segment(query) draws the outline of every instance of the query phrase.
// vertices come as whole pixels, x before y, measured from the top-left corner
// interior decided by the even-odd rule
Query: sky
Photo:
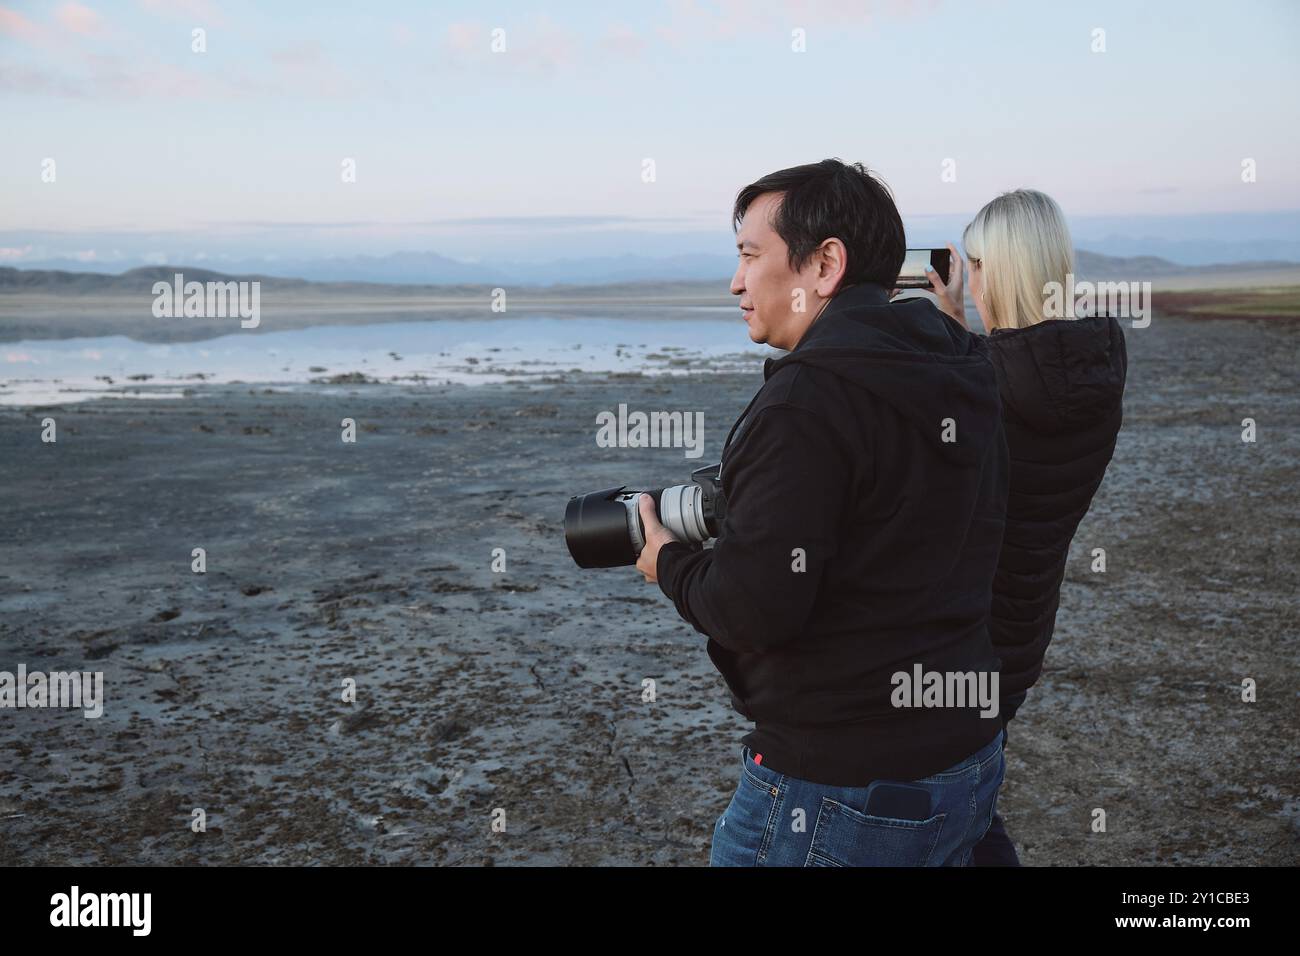
[[[464,258],[727,251],[731,203],[738,188],[772,170],[832,156],[864,163],[888,182],[910,226],[961,221],[1003,190],[1027,186],[1051,193],[1072,219],[1173,221],[1184,216],[1254,216],[1285,230],[1296,220],[1258,217],[1300,210],[1300,2],[1085,3],[803,0],[674,0],[662,3],[219,3],[214,0],[134,0],[32,3],[0,1],[0,266],[51,257],[356,255],[418,249]],[[1245,161],[1253,161],[1254,182],[1242,182]],[[341,175],[348,159],[355,163],[355,182]],[[204,52],[195,51],[194,30],[203,30]]]

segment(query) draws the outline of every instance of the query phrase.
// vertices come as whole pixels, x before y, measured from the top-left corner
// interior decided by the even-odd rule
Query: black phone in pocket
[[[926,788],[910,784],[891,783],[878,781],[868,786],[865,814],[904,820],[927,820],[931,815],[931,794]]]

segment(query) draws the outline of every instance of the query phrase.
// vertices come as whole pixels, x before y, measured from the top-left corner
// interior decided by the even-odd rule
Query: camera
[[[580,568],[603,568],[635,565],[645,543],[645,531],[639,511],[639,499],[643,494],[654,497],[659,520],[677,539],[690,543],[700,543],[715,537],[720,523],[725,516],[725,499],[720,482],[720,463],[701,467],[691,473],[691,483],[650,490],[627,490],[626,486],[575,496],[570,499],[565,512],[565,537],[567,548]]]

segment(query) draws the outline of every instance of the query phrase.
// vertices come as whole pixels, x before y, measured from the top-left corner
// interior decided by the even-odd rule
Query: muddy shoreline
[[[316,394],[198,383],[186,398],[145,401],[113,398],[62,407],[0,410],[0,480],[8,493],[0,525],[0,668],[103,670],[107,699],[101,719],[61,710],[0,710],[0,864],[161,864],[706,865],[711,827],[735,787],[744,720],[735,712],[698,636],[634,570],[578,572],[564,548],[560,524],[569,494],[622,484],[676,483],[710,460],[763,377],[757,361],[751,375],[695,372],[673,379],[571,374],[565,382],[445,387],[366,385]],[[1012,725],[1001,809],[1028,865],[1300,863],[1299,707],[1300,525],[1294,502],[1300,463],[1300,323],[1165,319],[1128,333],[1131,367],[1125,423],[1110,472],[1072,547],[1057,628],[1042,677]],[[705,455],[688,460],[681,449],[600,449],[595,416],[618,407],[705,412]],[[40,442],[43,418],[56,418],[58,442]],[[357,443],[340,441],[341,419],[357,421]],[[1257,681],[1258,702],[1241,702],[1241,680]],[[1106,574],[1089,570],[1095,547],[1107,550]],[[1094,808],[1107,810],[1107,832],[1089,831]],[[1245,417],[1257,421],[1257,442],[1240,440]],[[206,550],[206,574],[190,570],[195,547]],[[193,809],[205,810],[207,832],[191,832]],[[356,681],[357,703],[342,702],[344,680]],[[506,572],[493,571],[494,549],[504,549]],[[646,678],[656,682],[656,701],[642,701]],[[505,809],[506,833],[492,832],[497,810]]]

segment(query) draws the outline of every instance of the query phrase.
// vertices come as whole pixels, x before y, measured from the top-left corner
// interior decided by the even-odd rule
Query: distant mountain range
[[[1144,280],[1153,278],[1176,276],[1211,275],[1221,273],[1245,273],[1257,271],[1272,271],[1300,267],[1300,263],[1280,260],[1266,260],[1188,265],[1175,263],[1163,258],[1148,255],[1128,257],[1109,256],[1076,249],[1076,269],[1080,277],[1091,280],[1110,279]]]
[[[127,228],[74,230],[37,230],[0,225],[0,264],[24,269],[116,274],[142,266],[178,262],[231,275],[259,275],[312,280],[432,285],[467,284],[511,287],[729,278],[735,269],[734,236],[725,217],[708,227],[702,220],[665,225],[663,221],[615,216],[600,224],[542,216],[476,221],[471,224],[393,223],[393,231],[370,232],[371,223],[245,223],[233,230],[215,222],[184,228]],[[1261,262],[1300,262],[1300,210],[1124,215],[1070,215],[1070,231],[1076,248],[1122,260],[1156,257],[1176,266],[1251,265]],[[959,238],[975,211],[905,217],[908,242],[914,247],[939,246]]]
[[[299,264],[281,263],[272,269],[266,262],[249,263],[246,269],[223,268],[220,272],[193,266],[154,265],[135,268],[117,274],[86,269],[83,263],[68,263],[74,268],[30,269],[0,267],[0,291],[70,294],[74,295],[148,291],[156,281],[170,281],[178,271],[189,281],[259,280],[271,290],[308,290],[325,282],[336,290],[387,292],[410,295],[434,288],[447,295],[476,292],[486,287],[544,287],[555,293],[577,287],[601,287],[650,284],[716,287],[724,296],[736,261],[726,256],[685,256],[655,259],[632,256],[567,260],[512,271],[462,263],[431,253],[401,253],[389,256],[305,261]],[[1142,280],[1162,277],[1231,274],[1298,268],[1297,263],[1272,261],[1186,266],[1153,256],[1121,258],[1077,250],[1076,263],[1079,279]]]

